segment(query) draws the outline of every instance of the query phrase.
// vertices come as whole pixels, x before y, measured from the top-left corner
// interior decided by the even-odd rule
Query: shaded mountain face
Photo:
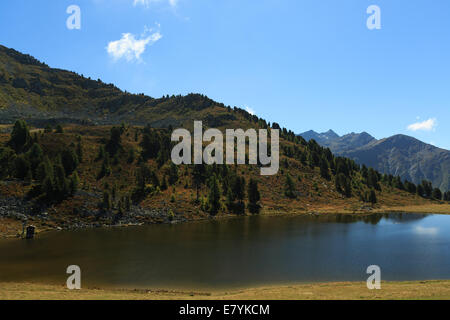
[[[438,148],[420,141],[414,138],[404,135],[396,135],[386,139],[378,140],[365,132],[359,134],[355,133],[348,134],[334,139],[321,139],[321,134],[317,134],[317,140],[309,131],[299,135],[307,140],[314,139],[323,146],[329,147],[334,154],[350,158],[361,164],[371,167],[381,172],[401,176],[401,177],[417,184],[425,179],[430,181],[444,192],[450,190],[450,151]]]
[[[404,135],[395,135],[395,136],[377,141],[374,141],[362,147],[352,150],[342,152],[343,156],[349,157],[360,163],[373,167],[381,172],[385,172],[400,176],[405,179],[417,183],[425,179],[433,182],[433,185],[438,187],[444,191],[450,190],[450,151],[438,148],[420,141],[414,138]]]

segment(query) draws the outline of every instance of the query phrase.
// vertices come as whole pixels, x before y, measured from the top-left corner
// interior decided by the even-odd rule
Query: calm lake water
[[[366,268],[370,265],[380,265],[383,280],[407,280],[450,279],[450,215],[386,214],[358,218],[342,215],[283,217],[251,217],[175,225],[156,225],[140,227],[88,230],[75,232],[56,232],[43,235],[33,241],[17,240],[0,242],[0,281],[28,281],[59,284],[65,284],[67,276],[65,272],[68,265],[80,265],[82,272],[82,286],[138,288],[188,288],[195,289],[244,287],[262,285],[325,281],[367,281]]]

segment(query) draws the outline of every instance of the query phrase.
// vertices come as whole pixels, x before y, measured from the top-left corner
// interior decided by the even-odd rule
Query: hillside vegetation
[[[0,135],[0,153],[1,171],[0,198],[18,198],[25,202],[23,215],[8,218],[28,219],[49,228],[61,227],[66,228],[122,224],[175,222],[227,215],[293,213],[348,212],[369,212],[376,209],[399,207],[403,205],[425,205],[443,197],[428,182],[418,186],[389,175],[382,175],[370,168],[361,167],[351,160],[333,156],[330,151],[287,132],[282,133],[281,148],[281,168],[276,176],[260,176],[259,165],[187,165],[175,166],[170,159],[171,143],[168,129],[156,129],[148,127],[120,126],[72,126],[29,130],[25,122],[19,120],[15,125],[12,133]],[[447,201],[450,194],[444,194]]]
[[[327,148],[322,147],[314,141],[307,141],[275,123],[271,124],[237,107],[224,106],[202,95],[174,96],[157,99],[123,92],[114,86],[91,80],[68,71],[53,69],[31,57],[0,46],[0,117],[5,124],[0,132],[0,195],[0,215],[7,219],[30,220],[44,228],[75,228],[79,227],[124,224],[174,222],[228,215],[284,213],[365,212],[409,205],[425,205],[447,199],[449,194],[444,195],[427,181],[417,185],[392,175],[383,175],[374,169],[359,165],[351,159],[336,156]],[[169,158],[173,144],[169,139],[173,129],[179,126],[192,130],[194,120],[202,120],[205,127],[254,129],[280,129],[280,172],[273,176],[260,176],[260,167],[256,165],[187,165],[175,166]]]

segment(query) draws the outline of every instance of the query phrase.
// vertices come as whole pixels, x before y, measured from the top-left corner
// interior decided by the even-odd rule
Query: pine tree
[[[97,161],[104,159],[106,155],[106,151],[104,146],[102,144],[99,148],[98,154],[96,160]]]
[[[47,175],[42,183],[42,191],[43,195],[47,200],[51,200],[54,196],[54,185],[52,179],[48,176]]]
[[[27,150],[32,140],[30,134],[28,127],[25,121],[21,120],[17,120],[15,123],[8,145],[9,146],[17,153],[19,153],[23,152]]]
[[[423,189],[424,197],[431,198],[432,196],[433,191],[432,184],[430,181],[424,180],[423,179],[422,184]]]
[[[437,200],[442,200],[442,193],[440,189],[438,188],[434,188],[432,192],[432,198],[433,198]]]
[[[109,211],[112,207],[111,198],[110,194],[106,189],[103,193],[103,197],[102,208],[107,211]]]
[[[259,202],[261,198],[260,193],[258,189],[258,185],[256,180],[252,179],[250,179],[248,187],[248,191],[249,209],[250,213],[255,214],[259,213],[260,207]]]
[[[125,199],[125,208],[126,212],[130,212],[131,210],[131,201],[129,196],[126,196]]]
[[[164,191],[168,189],[167,179],[165,175],[164,174],[162,181],[161,186],[160,186],[162,191]]]
[[[23,154],[16,157],[15,162],[15,177],[22,180],[26,178],[29,174],[29,171],[31,171],[31,165],[24,155]]]
[[[373,189],[371,189],[369,195],[368,201],[373,204],[376,204],[377,203],[377,199],[375,190]]]
[[[294,182],[289,173],[286,175],[285,190],[285,195],[289,198],[294,199],[297,197],[296,194],[296,188]]]
[[[28,170],[27,175],[26,173],[25,181],[27,184],[31,184],[33,180],[32,170],[30,170],[32,169]]]
[[[417,185],[417,193],[420,197],[424,197],[425,196],[425,192],[422,184],[418,184],[420,185]]]
[[[141,144],[140,144],[143,150],[142,151],[142,155],[144,159],[145,160],[152,159],[156,159],[161,148],[160,139],[160,138],[157,132],[153,131],[149,128],[145,128],[144,133]]]
[[[177,182],[179,178],[178,173],[178,169],[176,165],[172,162],[171,162],[168,175],[168,181],[169,185],[173,185]]]
[[[331,179],[331,177],[329,173],[329,165],[327,160],[323,157],[320,160],[319,167],[320,165],[320,173],[321,175],[324,179],[329,180]]]
[[[192,174],[193,184],[196,189],[196,200],[198,203],[199,197],[199,190],[201,186],[205,180],[205,168],[203,164],[199,164],[201,165],[194,165],[193,171]]]
[[[245,196],[245,186],[246,182],[244,177],[235,176],[233,184],[232,189],[234,197],[237,201],[241,202],[244,200]]]
[[[131,164],[135,161],[136,155],[134,148],[131,148],[128,153],[127,163]]]
[[[117,201],[116,200],[117,194],[117,186],[115,183],[112,188],[111,194],[113,202]]]
[[[228,209],[229,210],[233,212],[234,210],[234,203],[235,199],[232,192],[231,187],[228,187],[226,195],[226,205]]]
[[[70,191],[71,195],[75,195],[78,190],[79,182],[79,177],[77,172],[75,171],[72,175],[70,179]]]
[[[79,163],[82,163],[83,161],[83,149],[81,141],[80,140],[77,144],[76,149],[76,154],[78,158]]]
[[[446,192],[444,194],[444,200],[446,201],[450,201],[450,191]]]
[[[110,139],[107,143],[105,147],[105,150],[109,153],[110,157],[114,157],[121,148],[122,148],[121,143],[121,139],[122,131],[121,129],[117,127],[113,127],[110,132]]]
[[[111,170],[109,156],[107,153],[104,157],[104,160],[102,164],[101,170],[98,175],[97,178],[99,180],[111,174]]]
[[[78,157],[74,150],[70,149],[65,149],[61,154],[61,158],[62,164],[65,170],[66,176],[68,176],[72,174],[72,173],[77,167],[79,163]]]
[[[381,190],[381,188],[378,181],[378,176],[376,171],[372,168],[368,169],[367,182],[368,187],[373,188],[377,190]]]
[[[210,191],[208,197],[208,207],[209,211],[212,215],[216,215],[218,212],[220,208],[220,191],[216,176],[214,174],[213,176],[210,183]]]
[[[7,147],[0,147],[0,179],[3,179],[9,177],[12,173],[14,169],[14,161],[16,156],[15,151]]]
[[[35,174],[38,166],[42,161],[44,156],[43,151],[39,144],[35,143],[34,143],[26,155],[29,162],[30,163],[32,172]]]
[[[336,189],[338,192],[345,196],[349,198],[352,196],[351,182],[350,178],[346,177],[343,173],[339,173],[336,177],[335,181]]]

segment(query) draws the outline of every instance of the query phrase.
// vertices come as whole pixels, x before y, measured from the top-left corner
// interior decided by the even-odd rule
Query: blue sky
[[[166,94],[202,93],[227,105],[249,108],[259,116],[300,133],[307,130],[325,131],[331,128],[340,134],[367,131],[379,139],[400,133],[411,135],[436,146],[450,149],[450,2],[446,0],[421,1],[343,0],[149,0],[16,0],[0,2],[0,44],[28,53],[54,67],[67,69],[110,83],[130,92],[159,97]],[[70,30],[66,27],[67,7],[77,4],[81,10],[81,30]],[[368,6],[374,4],[381,8],[381,30],[369,30],[366,25]]]

